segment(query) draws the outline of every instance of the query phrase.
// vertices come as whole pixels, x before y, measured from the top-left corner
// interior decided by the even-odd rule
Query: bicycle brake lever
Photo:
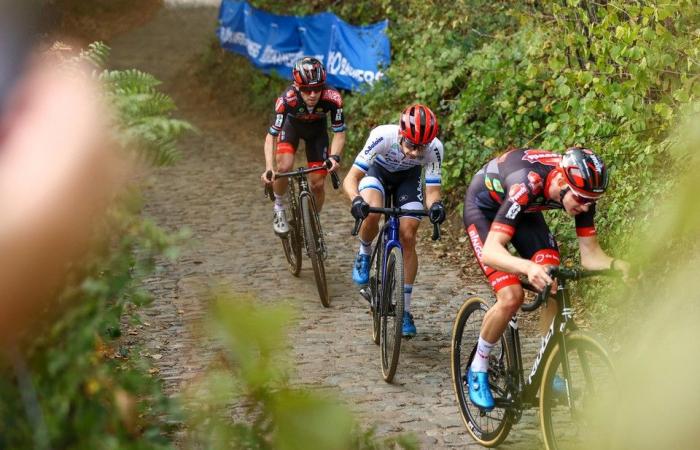
[[[333,187],[333,188],[337,190],[340,186],[340,181],[339,177],[336,172],[332,172],[331,175],[331,179]]]
[[[274,201],[274,193],[272,187],[272,185],[268,183],[267,182],[264,186],[264,195],[269,198],[270,198],[271,201]],[[273,175],[272,171],[268,170],[266,173],[266,178],[271,181],[272,181]]]
[[[440,239],[441,238],[440,225],[436,223],[433,224],[433,229],[432,240],[435,241]]]
[[[360,227],[362,222],[362,219],[355,218],[355,223],[352,232],[351,231],[352,236],[357,236]]]

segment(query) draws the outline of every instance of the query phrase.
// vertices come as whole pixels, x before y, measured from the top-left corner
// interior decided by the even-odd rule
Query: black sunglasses
[[[414,151],[423,151],[429,145],[427,144],[416,144],[407,139],[402,137],[402,143],[405,144],[408,149]]]
[[[323,85],[319,85],[317,86],[303,86],[299,87],[299,91],[306,93],[317,93],[322,91],[324,87]]]

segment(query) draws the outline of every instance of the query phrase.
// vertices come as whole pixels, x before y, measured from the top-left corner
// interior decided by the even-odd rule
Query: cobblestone
[[[266,125],[247,118],[244,111],[236,117],[218,109],[192,75],[192,63],[214,37],[217,10],[214,5],[186,8],[188,1],[169,2],[153,21],[113,41],[113,59],[115,68],[136,67],[157,75],[180,108],[179,115],[193,123],[200,131],[181,142],[182,160],[174,166],[157,171],[148,189],[144,214],[171,231],[189,227],[194,241],[176,263],[164,263],[163,271],[146,282],[156,301],[141,314],[149,325],[137,330],[136,338],[152,355],[169,395],[177,395],[191,379],[202,374],[215,351],[216,344],[202,339],[197,323],[206,314],[208,289],[222,285],[236,292],[251,293],[267,304],[290,304],[299,314],[290,336],[297,368],[294,383],[335,393],[355,411],[365,426],[376,426],[379,435],[407,432],[416,434],[424,448],[477,448],[461,422],[450,378],[451,324],[467,292],[490,295],[486,284],[466,286],[457,267],[449,267],[444,259],[422,257],[412,309],[420,335],[403,343],[398,371],[393,385],[382,381],[378,346],[371,342],[371,321],[366,303],[351,282],[350,272],[357,241],[350,236],[352,224],[347,199],[327,186],[327,204],[321,216],[329,251],[326,267],[332,304],[327,310],[320,305],[308,259],[304,259],[302,271],[298,279],[288,273],[281,248],[271,229],[272,204],[264,200],[258,178],[263,166],[262,146]],[[536,415],[528,412],[501,448],[528,449],[541,446]],[[429,226],[422,225],[418,256],[430,254]],[[350,160],[354,149],[348,148],[345,161]]]

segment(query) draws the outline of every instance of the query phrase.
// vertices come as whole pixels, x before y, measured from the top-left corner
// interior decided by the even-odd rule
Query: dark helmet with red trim
[[[590,149],[574,147],[568,149],[562,157],[559,166],[559,170],[563,175],[566,182],[573,192],[583,197],[594,199],[600,197],[605,191],[608,185],[608,173],[604,161]]]
[[[318,59],[311,57],[303,57],[296,62],[293,68],[292,72],[294,83],[299,87],[314,86],[323,85],[326,80],[326,71],[322,63]]]

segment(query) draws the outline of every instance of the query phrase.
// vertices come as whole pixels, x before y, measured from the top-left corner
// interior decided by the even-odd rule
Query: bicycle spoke
[[[489,382],[496,401],[496,407],[490,411],[485,411],[475,406],[469,399],[466,374],[476,347],[483,318],[487,310],[487,305],[482,299],[475,297],[466,301],[459,311],[453,328],[452,347],[452,352],[451,356],[453,385],[462,417],[467,429],[474,439],[482,445],[491,447],[497,445],[505,439],[512,425],[512,416],[508,409],[503,406],[509,396],[507,370],[508,359],[503,338],[494,348],[490,361]]]
[[[546,443],[549,449],[565,450],[572,449],[605,448],[609,442],[613,423],[611,412],[615,410],[616,383],[613,368],[604,350],[595,339],[578,331],[567,338],[567,356],[569,364],[569,377],[566,379],[562,366],[562,353],[558,347],[547,362],[540,401],[542,422]],[[563,382],[564,389],[553,388],[555,377],[559,377]]]

